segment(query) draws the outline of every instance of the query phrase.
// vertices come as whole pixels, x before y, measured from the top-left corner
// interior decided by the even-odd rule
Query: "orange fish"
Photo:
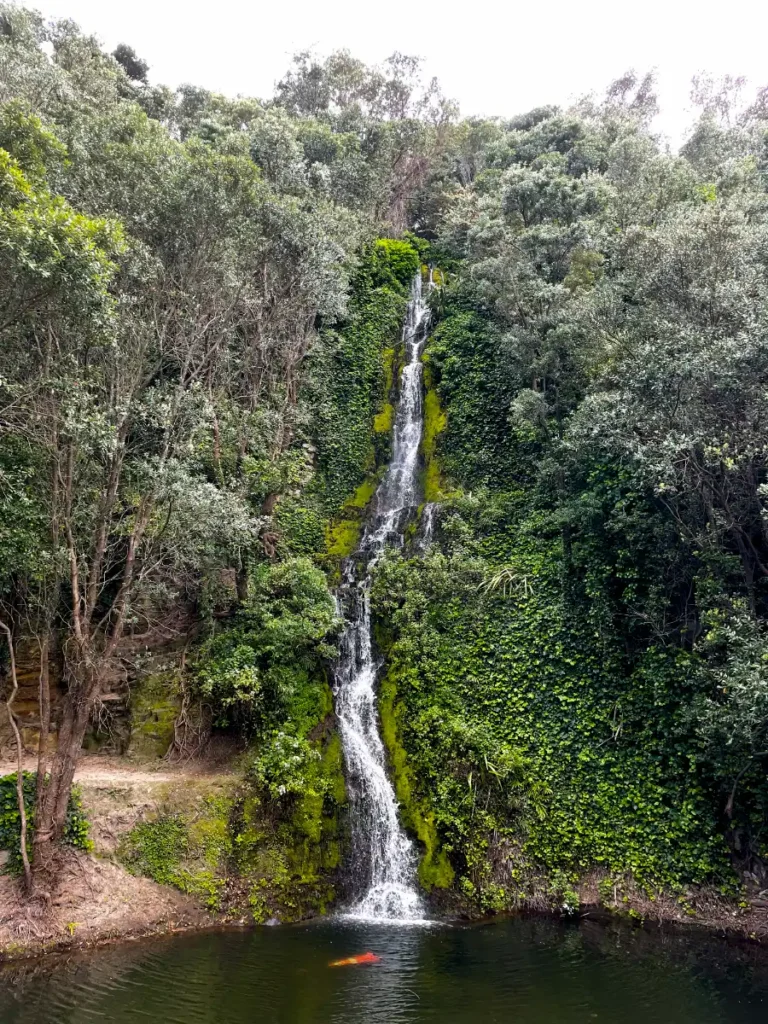
[[[336,967],[352,965],[376,963],[380,962],[380,958],[371,952],[366,953],[332,962],[328,965],[331,967]]]

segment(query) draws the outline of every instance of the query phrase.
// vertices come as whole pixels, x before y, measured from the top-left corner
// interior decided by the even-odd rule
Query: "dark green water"
[[[616,1024],[755,1024],[768,1022],[768,964],[763,953],[737,949],[718,942],[703,942],[624,929],[608,930],[588,922],[570,926],[547,920],[511,920],[481,927],[399,928],[335,923],[169,938],[20,966],[0,972],[0,1024],[81,1024],[96,1021],[178,1024],[236,1024],[268,1022],[283,1024],[400,1024],[406,1022],[537,1024]],[[371,950],[381,957],[380,965],[329,968],[328,961]]]

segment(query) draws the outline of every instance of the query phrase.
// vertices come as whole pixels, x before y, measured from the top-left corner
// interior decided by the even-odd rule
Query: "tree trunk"
[[[20,826],[20,847],[26,887],[28,891],[32,891],[32,875],[27,848],[27,824],[23,785],[23,748],[21,738],[12,707],[18,690],[18,680],[16,668],[14,642],[11,630],[6,623],[0,621],[0,628],[5,634],[9,650],[12,686],[11,693],[6,702],[6,707],[9,720],[15,739],[17,754],[17,777],[16,784]]]
[[[38,758],[36,796],[35,803],[36,807],[40,805],[48,769],[48,744],[51,720],[50,675],[50,630],[47,630],[40,644],[40,659],[39,692],[38,696],[39,704],[40,733],[38,743]]]
[[[39,788],[35,816],[34,858],[32,872],[34,889],[48,890],[55,872],[57,847],[64,835],[71,789],[91,713],[98,693],[102,666],[87,657],[81,665],[75,666],[69,688],[63,703],[63,711],[56,752],[53,758],[49,776],[44,785]]]

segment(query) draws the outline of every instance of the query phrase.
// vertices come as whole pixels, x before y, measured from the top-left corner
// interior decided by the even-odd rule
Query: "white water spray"
[[[419,527],[419,535],[416,546],[418,551],[423,554],[427,552],[433,542],[436,522],[440,506],[436,503],[426,503],[422,510]]]
[[[413,282],[403,334],[406,360],[401,379],[401,395],[395,422],[392,460],[375,496],[371,520],[362,537],[356,556],[346,562],[338,599],[347,619],[335,672],[335,701],[350,790],[353,851],[353,874],[363,894],[349,909],[348,916],[413,923],[424,918],[424,908],[416,884],[417,852],[399,824],[396,795],[386,769],[386,756],[379,730],[375,688],[377,667],[373,659],[370,608],[371,571],[387,546],[403,546],[403,531],[417,504],[417,465],[423,425],[421,352],[426,338],[429,314],[422,292],[422,279],[419,273]]]

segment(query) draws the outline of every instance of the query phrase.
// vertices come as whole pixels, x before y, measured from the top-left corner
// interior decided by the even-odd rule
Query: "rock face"
[[[173,722],[179,707],[178,674],[184,658],[184,651],[196,635],[199,627],[190,608],[179,603],[162,614],[152,614],[152,628],[125,636],[119,647],[103,687],[93,720],[84,744],[86,750],[121,754],[130,751],[140,756],[163,755],[173,739]],[[26,753],[36,753],[40,734],[39,690],[40,670],[40,649],[36,640],[21,639],[16,648],[17,675],[19,690],[13,706]],[[65,685],[63,653],[58,642],[52,651],[49,664],[51,701],[50,749],[55,746],[59,711]],[[15,757],[15,742],[6,714],[0,716],[0,758]],[[0,674],[0,696],[6,691],[9,680]]]
[[[19,688],[13,708],[25,748],[30,753],[37,750],[40,727],[39,704],[40,652],[37,642],[23,639],[17,646],[15,653],[16,657],[17,679]],[[52,710],[52,723],[56,722],[56,715],[61,693],[61,669],[62,661],[60,652],[56,652],[50,664],[50,679]],[[15,757],[15,741],[4,708],[0,718],[0,757]],[[10,683],[10,679],[0,674],[0,694],[4,695]],[[51,734],[51,744],[55,743],[56,732],[54,723]]]

